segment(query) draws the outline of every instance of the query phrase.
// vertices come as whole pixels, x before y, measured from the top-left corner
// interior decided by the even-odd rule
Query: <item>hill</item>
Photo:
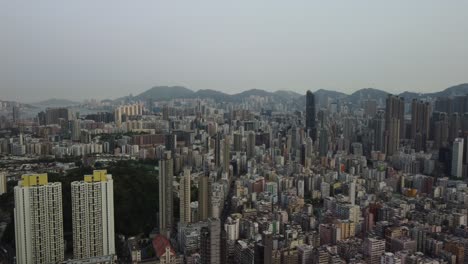
[[[30,104],[37,107],[43,108],[52,107],[50,108],[59,107],[65,107],[78,105],[81,103],[74,101],[73,101],[66,99],[61,99],[54,98],[50,99],[42,101],[35,103]]]
[[[205,99],[209,98],[219,102],[238,102],[252,96],[270,97],[279,102],[294,102],[300,107],[305,104],[305,95],[290,91],[285,90],[281,90],[274,92],[258,89],[252,89],[231,95],[223,92],[209,89],[202,89],[195,92],[187,88],[179,86],[156,86],[132,98],[141,100],[150,99],[158,101],[169,100],[179,98],[198,98]],[[382,104],[385,103],[386,98],[389,93],[386,91],[373,88],[363,88],[351,94],[347,94],[337,91],[321,89],[314,92],[318,104],[323,105],[330,99],[338,99],[344,102],[355,104],[365,99],[372,99],[377,101]],[[422,93],[406,91],[398,95],[404,97],[406,101],[410,101],[414,98],[419,99],[429,97],[450,97],[468,94],[468,84],[462,84],[450,87],[438,92],[428,93]],[[68,105],[75,103],[69,100]],[[130,97],[125,97],[116,100],[126,99]],[[57,100],[59,99],[52,99],[47,101]]]
[[[219,91],[208,89],[201,89],[203,90],[199,90],[192,95],[193,98],[211,98],[216,101],[229,101],[231,100],[230,95]]]
[[[150,99],[158,101],[164,100],[168,100],[176,98],[188,98],[192,96],[193,96],[194,92],[191,90],[187,88],[180,86],[156,86],[136,96],[134,96],[138,99]]]

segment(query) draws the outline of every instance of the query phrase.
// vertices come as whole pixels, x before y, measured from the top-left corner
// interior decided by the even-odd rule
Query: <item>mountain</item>
[[[353,93],[346,98],[347,101],[356,104],[362,100],[367,99],[373,99],[377,101],[385,100],[388,94],[388,92],[373,88],[363,88]]]
[[[348,95],[344,93],[330,90],[322,89],[320,89],[316,91],[315,90],[314,94],[316,98],[315,99],[316,101],[320,101],[325,100],[329,98],[336,99],[342,99],[347,97]]]
[[[299,98],[304,95],[292,91],[282,90],[277,90],[279,91],[274,92],[275,95],[281,97],[285,99],[295,99]]]
[[[274,96],[274,94],[270,92],[264,90],[258,89],[251,89],[235,94],[232,95],[232,96],[237,99],[242,99],[247,98],[253,96],[261,96],[263,97]]]
[[[297,104],[298,107],[305,105],[305,95],[290,91],[284,90],[280,90],[275,92],[271,92],[259,89],[252,89],[231,95],[223,92],[209,89],[202,89],[195,92],[187,88],[179,86],[156,86],[134,97],[126,97],[115,100],[130,99],[140,99],[138,100],[150,99],[158,101],[167,100],[178,98],[210,98],[218,102],[238,102],[251,96],[271,97],[277,102],[283,102]],[[330,99],[338,99],[344,102],[348,102],[353,104],[357,104],[362,100],[367,99],[371,99],[375,100],[381,104],[385,104],[385,100],[389,93],[385,91],[373,88],[363,88],[349,95],[341,92],[329,90],[321,89],[314,92],[317,103],[323,106]],[[422,93],[406,91],[400,94],[407,102],[415,98],[419,99],[429,97],[446,97],[464,95],[468,94],[468,84],[462,84],[453,86],[439,92],[429,93]],[[72,105],[77,103],[69,101],[66,105]],[[59,99],[52,99],[47,101],[58,100]]]
[[[65,107],[78,105],[81,103],[65,99],[61,99],[53,98],[47,100],[35,103],[30,104],[32,105],[40,108],[44,108],[51,107],[49,108],[60,107]]]
[[[189,98],[193,96],[194,92],[191,90],[187,88],[180,86],[156,86],[136,96],[134,96],[138,99],[150,99],[158,101],[163,100],[168,100],[176,98]]]
[[[444,90],[439,92],[432,93],[428,94],[433,97],[451,97],[456,96],[467,95],[468,93],[468,83],[463,83],[465,84],[462,84],[450,87]]]
[[[199,90],[192,95],[192,97],[197,98],[211,98],[216,101],[229,101],[231,100],[230,95],[219,91],[208,89],[201,89],[203,90]]]

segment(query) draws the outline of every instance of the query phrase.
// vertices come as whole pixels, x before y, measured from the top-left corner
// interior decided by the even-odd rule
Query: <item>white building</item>
[[[463,157],[463,153],[464,139],[462,138],[455,138],[453,145],[452,158],[452,167],[451,172],[452,176],[460,178],[462,177]]]
[[[74,258],[79,259],[115,254],[114,210],[113,189],[113,184],[112,175],[108,174],[106,170],[95,170],[92,175],[84,175],[84,181],[75,181],[71,183],[72,207],[73,229],[73,246]]]
[[[15,203],[14,213],[15,225],[16,253],[17,263],[27,264],[50,263],[57,263],[64,260],[63,218],[62,205],[62,192],[61,183],[49,183],[47,174],[28,174],[22,176],[22,179],[14,189]]]

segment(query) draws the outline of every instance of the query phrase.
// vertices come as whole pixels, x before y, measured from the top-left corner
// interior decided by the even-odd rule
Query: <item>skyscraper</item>
[[[208,176],[200,176],[198,182],[198,189],[199,187],[198,194],[199,198],[198,199],[198,206],[199,221],[203,221],[209,218],[211,215],[210,210],[211,212],[211,182]]]
[[[230,137],[227,135],[226,135],[223,142],[223,171],[227,173],[229,172],[230,160],[230,146],[231,142],[230,141]]]
[[[201,228],[200,239],[200,259],[202,264],[216,264],[221,263],[221,258],[220,254],[221,248],[221,225],[219,219],[209,218],[207,221],[208,225]]]
[[[92,175],[85,175],[83,181],[75,181],[71,183],[72,207],[73,235],[73,248],[74,258],[78,259],[115,254],[114,208],[113,182],[112,175],[108,174],[106,170],[95,170]]]
[[[190,223],[191,221],[191,210],[190,206],[191,200],[190,201],[191,195],[191,172],[190,168],[185,168],[184,170],[184,174],[181,178],[180,183],[180,222],[183,223]]]
[[[464,139],[462,138],[455,138],[453,145],[452,156],[452,165],[451,172],[452,176],[459,178],[463,177],[462,176],[463,160],[463,155]]]
[[[252,131],[250,131],[247,138],[247,158],[249,159],[253,157],[254,157],[255,153],[255,143],[256,145],[255,138],[255,133]]]
[[[234,136],[234,149],[232,150],[237,151],[242,151],[242,134],[238,133],[235,133]]]
[[[458,137],[459,137],[459,132],[461,127],[460,124],[461,123],[460,116],[458,113],[452,113],[450,117],[449,128],[449,139],[448,137],[449,142],[455,141],[453,140]]]
[[[349,196],[351,205],[355,205],[356,191],[356,183],[354,179],[353,179],[349,186]]]
[[[386,134],[386,153],[388,157],[391,156],[398,150],[400,142],[400,138],[404,138],[405,131],[404,124],[404,98],[400,97],[389,94],[386,100],[385,124]]]
[[[0,195],[1,195],[7,192],[7,182],[6,173],[4,172],[0,172]]]
[[[172,188],[173,180],[173,162],[170,151],[165,151],[163,159],[159,161],[159,225],[160,233],[166,235],[166,237],[170,237],[170,232],[172,228],[173,224],[173,192]]]
[[[324,157],[327,155],[328,151],[328,131],[326,128],[322,128],[320,132],[319,147],[319,155],[320,157]]]
[[[423,142],[415,142],[415,146],[425,146],[426,141],[429,137],[430,121],[430,115],[432,110],[431,105],[427,102],[420,101],[414,98],[412,102],[411,115],[411,139],[416,140],[420,140]],[[420,137],[416,136],[420,133]],[[416,149],[417,151],[422,149]]]
[[[13,106],[12,109],[12,120],[15,125],[17,125],[20,120],[20,108],[17,106]]]
[[[72,140],[75,141],[79,141],[81,136],[81,123],[80,119],[74,119],[72,122]]]
[[[62,120],[66,121],[70,120],[71,112],[69,109],[65,108],[47,108],[45,114],[45,120],[47,125],[52,124],[59,124],[61,119]]]
[[[16,253],[17,263],[28,264],[56,263],[64,260],[63,218],[62,205],[62,190],[61,183],[49,183],[47,174],[25,174],[14,189],[15,203],[14,213],[15,227]]]
[[[377,113],[371,122],[371,126],[374,131],[374,150],[385,152],[385,144],[386,146],[385,137],[385,112],[381,110],[377,112]]]
[[[215,162],[216,168],[220,168],[221,164],[221,134],[222,133],[218,132],[215,137],[215,147],[214,151],[215,157]]]
[[[315,116],[316,115],[315,102],[315,96],[310,90],[306,92],[306,130],[307,130],[309,134],[308,134],[312,139],[315,142],[317,139],[317,132]]]

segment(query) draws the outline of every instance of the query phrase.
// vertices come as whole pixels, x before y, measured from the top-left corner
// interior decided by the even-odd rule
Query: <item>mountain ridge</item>
[[[188,99],[195,98],[206,99],[210,98],[218,102],[239,102],[249,97],[254,96],[270,97],[281,102],[292,102],[302,104],[306,94],[300,94],[296,92],[288,90],[278,90],[273,92],[261,89],[251,89],[232,94],[229,94],[221,91],[210,89],[200,89],[195,91],[183,86],[154,86],[149,89],[135,96],[126,96],[112,100],[106,101],[121,102],[127,99],[163,101],[166,100],[187,98]],[[362,88],[350,94],[338,91],[325,89],[319,89],[313,92],[316,97],[316,101],[320,104],[324,104],[330,99],[334,99],[355,104],[364,99],[376,100],[382,104],[389,93],[383,90],[375,88]],[[452,86],[436,92],[423,93],[412,91],[405,91],[396,95],[404,97],[407,102],[413,99],[423,99],[429,97],[450,97],[464,95],[468,94],[468,83],[464,83]],[[51,98],[40,102],[29,104],[38,107],[61,107],[77,105],[81,103],[70,100],[64,99]]]

